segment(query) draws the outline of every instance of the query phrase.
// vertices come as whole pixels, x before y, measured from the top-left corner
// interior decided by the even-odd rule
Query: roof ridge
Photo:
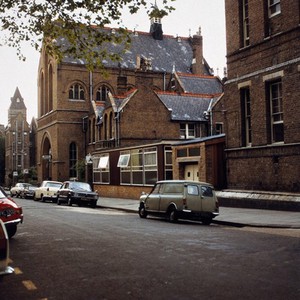
[[[193,97],[206,98],[214,98],[218,97],[222,95],[222,93],[207,94],[191,93],[180,93],[164,91],[156,91],[156,93],[162,95],[179,96]]]
[[[134,93],[137,89],[138,88],[131,88],[131,89],[121,94],[115,95],[114,98],[125,99],[130,95]]]
[[[178,76],[194,77],[201,78],[214,79],[219,77],[211,75],[197,74],[187,73],[177,72]]]
[[[95,25],[89,25],[93,28],[98,28],[106,30],[115,30],[117,31],[121,29],[127,31],[129,33],[139,33],[137,34],[152,36],[152,34],[150,32],[134,30],[126,28],[118,27],[108,27],[110,26],[99,27]],[[169,34],[163,34],[163,37],[176,39],[180,38],[181,39],[188,40],[192,37],[182,36],[176,36]]]

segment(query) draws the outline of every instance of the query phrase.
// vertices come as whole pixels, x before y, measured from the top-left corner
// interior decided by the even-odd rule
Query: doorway
[[[186,180],[199,181],[199,169],[198,164],[192,164],[188,165],[185,165],[184,172],[184,179]]]

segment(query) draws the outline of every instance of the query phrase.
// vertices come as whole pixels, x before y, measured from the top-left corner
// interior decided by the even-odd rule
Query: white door
[[[199,174],[198,165],[196,164],[192,164],[194,165],[186,165],[185,168],[185,177],[184,179],[186,180],[199,181]]]

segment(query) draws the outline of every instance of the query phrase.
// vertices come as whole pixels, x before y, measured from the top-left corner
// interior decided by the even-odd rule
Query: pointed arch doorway
[[[42,147],[42,170],[42,180],[51,180],[52,178],[52,163],[51,165],[52,160],[52,156],[51,145],[50,141],[48,137],[47,136],[44,140]]]

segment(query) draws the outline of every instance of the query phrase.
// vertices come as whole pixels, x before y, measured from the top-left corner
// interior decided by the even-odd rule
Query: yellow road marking
[[[22,282],[25,287],[29,290],[35,290],[37,289],[33,282],[29,280],[25,281]]]
[[[23,274],[23,273],[18,267],[14,267],[14,273],[17,275]]]

